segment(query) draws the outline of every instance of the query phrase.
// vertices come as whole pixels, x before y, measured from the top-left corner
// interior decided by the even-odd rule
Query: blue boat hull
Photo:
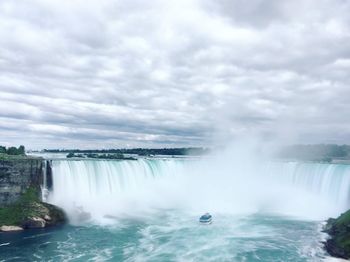
[[[198,221],[202,224],[211,224],[212,222],[212,218],[208,218],[210,219],[201,219]]]

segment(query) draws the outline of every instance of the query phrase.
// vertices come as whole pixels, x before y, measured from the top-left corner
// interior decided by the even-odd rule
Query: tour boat
[[[211,224],[212,222],[212,216],[208,213],[206,213],[200,217],[199,222],[202,224]]]

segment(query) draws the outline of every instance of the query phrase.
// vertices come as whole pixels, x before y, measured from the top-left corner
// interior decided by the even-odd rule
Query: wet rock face
[[[33,186],[39,189],[42,183],[43,177],[43,159],[37,159],[27,158],[29,159],[7,160],[0,160],[0,207],[11,204],[17,201],[22,194],[26,191],[29,186]]]
[[[46,226],[54,226],[63,224],[67,222],[68,220],[66,215],[64,211],[60,208],[56,206],[46,203],[41,202],[41,205],[45,208],[43,213],[41,213],[41,217],[45,220]]]
[[[349,255],[345,249],[337,243],[337,241],[333,239],[328,239],[325,244],[325,247],[328,253],[332,256],[346,259],[349,258]]]
[[[350,210],[340,215],[336,220],[332,218],[328,220],[326,225],[324,231],[329,234],[330,238],[325,242],[325,248],[330,255],[337,257],[348,259],[350,258]]]
[[[67,222],[67,218],[63,210],[56,206],[42,202],[41,187],[43,184],[44,172],[50,171],[50,173],[45,176],[50,178],[49,183],[52,187],[52,175],[50,165],[46,165],[47,161],[40,158],[21,158],[23,159],[0,160],[0,231],[14,231],[22,229],[42,228],[62,224]]]
[[[23,228],[29,228],[27,229],[36,228],[44,228],[46,225],[46,220],[40,217],[29,217],[23,224]]]

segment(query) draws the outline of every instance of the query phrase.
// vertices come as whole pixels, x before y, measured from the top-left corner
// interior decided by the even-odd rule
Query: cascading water
[[[52,165],[53,175],[53,190],[51,193],[49,201],[65,208],[69,213],[74,215],[76,208],[83,209],[93,214],[96,219],[108,215],[117,215],[122,212],[133,213],[138,210],[147,211],[146,209],[151,206],[151,202],[144,206],[145,201],[153,197],[157,198],[162,196],[154,196],[157,192],[157,187],[160,187],[164,177],[176,180],[177,174],[183,174],[183,165],[182,161],[157,160],[140,160],[134,161],[109,161],[105,160],[67,161],[53,161]]]
[[[137,214],[155,209],[182,209],[194,214],[206,211],[214,211],[218,213],[272,213],[316,219],[321,219],[335,215],[349,208],[350,166],[344,165],[313,163],[281,162],[271,162],[263,163],[257,168],[238,167],[235,169],[215,168],[204,165],[199,161],[187,160],[156,160],[140,159],[136,161],[109,161],[89,160],[71,161],[67,160],[53,161],[53,190],[50,196],[49,201],[65,208],[70,214],[74,214],[74,209],[78,207],[92,214],[94,218],[98,219],[104,216],[116,216],[122,214]]]
[[[47,201],[48,200],[47,198],[49,193],[47,185],[47,161],[43,161],[43,166],[42,170],[43,182],[41,186],[41,196],[43,201]]]
[[[337,210],[336,214],[349,208],[350,204],[349,194],[350,192],[350,165],[338,164],[316,163],[280,162],[270,162],[268,168],[268,173],[272,175],[274,179],[279,179],[301,190],[306,191],[318,198],[330,202]]]

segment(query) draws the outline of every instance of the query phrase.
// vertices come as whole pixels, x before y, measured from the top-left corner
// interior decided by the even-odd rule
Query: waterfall
[[[221,212],[270,212],[284,215],[305,216],[314,219],[322,219],[339,213],[349,208],[350,165],[315,163],[281,162],[272,162],[258,163],[254,166],[245,163],[227,164],[226,168],[224,164],[209,160],[203,162],[198,160],[160,159],[140,159],[136,161],[84,160],[58,160],[52,161],[52,171],[53,187],[48,201],[63,207],[71,214],[76,213],[77,209],[89,212],[93,217],[114,216],[127,213],[150,212],[150,210],[179,208],[196,212],[210,211]]]
[[[161,160],[148,160],[140,159],[136,161],[131,160],[125,161],[95,160],[71,161],[52,161],[53,183],[53,187],[49,201],[65,208],[70,213],[76,213],[76,210],[86,210],[97,215],[114,215],[122,211],[139,210],[149,206],[150,202],[147,205],[141,204],[139,200],[144,201],[153,197],[155,193],[159,192],[157,188],[161,187],[162,178],[171,179],[175,181],[177,176],[183,173],[183,161]]]
[[[41,186],[41,195],[42,201],[46,202],[48,198],[49,190],[48,192],[47,181],[47,162],[46,159],[43,163],[42,172],[43,182]]]
[[[305,190],[318,196],[321,196],[328,199],[334,203],[334,205],[339,207],[344,210],[349,208],[350,200],[349,202],[350,184],[350,165],[338,164],[317,163],[279,162],[270,162],[267,168],[267,173],[277,179],[276,176],[287,183],[299,188]]]

